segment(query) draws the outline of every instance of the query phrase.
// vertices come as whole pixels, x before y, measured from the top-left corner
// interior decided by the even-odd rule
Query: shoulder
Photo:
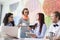
[[[47,27],[46,24],[43,24],[43,26]]]
[[[13,24],[11,23],[9,23],[5,26],[13,26]]]
[[[43,28],[47,28],[46,24],[43,24]]]
[[[53,27],[54,23],[53,23],[49,26],[48,30],[52,30],[50,29],[55,28]]]

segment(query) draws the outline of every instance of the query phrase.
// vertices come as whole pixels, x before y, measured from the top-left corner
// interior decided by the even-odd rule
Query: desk
[[[0,38],[0,40],[42,40],[44,39],[40,39],[30,38],[23,38],[17,39],[5,38]]]

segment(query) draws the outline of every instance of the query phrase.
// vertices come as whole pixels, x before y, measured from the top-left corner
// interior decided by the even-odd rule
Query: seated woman
[[[13,14],[11,13],[7,13],[5,16],[3,22],[5,27],[6,26],[15,26],[13,18]]]
[[[32,26],[33,30],[30,30],[35,34],[30,36],[33,38],[43,38],[45,34],[47,28],[44,20],[44,14],[42,13],[38,13],[37,16],[37,20],[34,24],[36,25],[33,27]],[[30,29],[31,29],[31,28],[30,27]]]
[[[10,32],[10,29],[9,30],[7,29],[6,28],[9,28],[9,27],[14,27],[16,25],[14,24],[13,15],[12,13],[6,13],[5,17],[4,17],[4,19],[3,19],[3,25],[2,25],[2,34],[3,34],[3,37],[9,37],[9,38],[18,38],[10,35],[9,33]],[[5,28],[5,26],[8,26]],[[4,36],[5,34],[6,36]],[[5,29],[4,29],[5,28]],[[8,30],[8,31],[7,30]],[[12,31],[13,31],[13,30]],[[7,31],[7,32],[6,31]],[[9,31],[9,32],[8,31]],[[6,40],[7,40],[7,39]]]

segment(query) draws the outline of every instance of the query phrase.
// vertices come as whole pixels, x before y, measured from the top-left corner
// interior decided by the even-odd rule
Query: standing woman
[[[6,14],[3,21],[5,27],[6,26],[15,26],[13,18],[13,14],[11,13],[6,13]]]
[[[22,38],[26,38],[26,33],[24,32],[27,32],[27,28],[29,25],[29,19],[28,14],[29,16],[29,12],[28,8],[24,8],[22,12],[22,17],[21,17],[18,25],[21,27],[21,31],[20,36]]]
[[[35,23],[35,27],[34,25],[32,32],[33,30],[34,35],[31,35],[33,39],[34,38],[43,38],[45,34],[47,28],[45,22],[44,18],[44,14],[42,13],[38,13],[37,16],[37,21]]]

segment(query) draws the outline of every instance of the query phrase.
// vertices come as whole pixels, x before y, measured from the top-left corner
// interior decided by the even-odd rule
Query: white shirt
[[[56,35],[60,35],[60,21],[56,22],[58,23],[52,23],[47,31],[46,35],[44,36],[49,36],[50,34],[50,32],[52,32]],[[58,25],[57,27],[52,26],[55,24],[59,24]]]

